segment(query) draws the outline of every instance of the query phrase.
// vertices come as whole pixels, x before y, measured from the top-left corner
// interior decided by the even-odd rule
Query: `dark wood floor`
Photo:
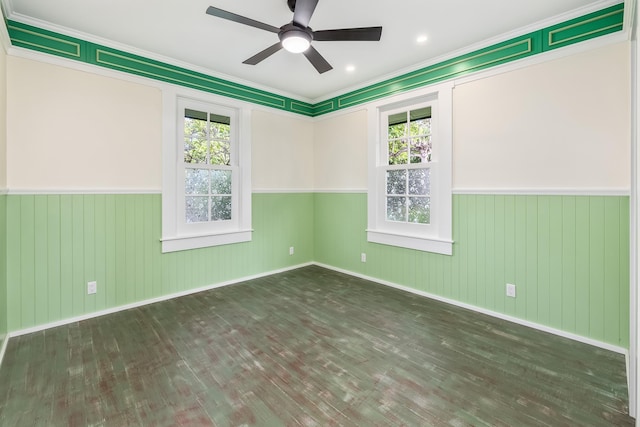
[[[319,268],[310,267],[11,339],[0,374],[0,426],[284,426],[616,426],[633,425],[628,415],[624,356]]]

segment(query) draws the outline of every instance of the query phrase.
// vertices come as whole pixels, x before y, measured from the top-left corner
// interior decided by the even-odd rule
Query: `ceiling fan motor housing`
[[[294,23],[290,23],[282,27],[278,35],[283,47],[287,50],[294,53],[298,53],[306,51],[308,49],[313,38],[313,32],[308,28],[301,28]]]
[[[295,36],[307,39],[310,43],[313,39],[313,32],[309,27],[305,28],[298,26],[293,22],[283,26],[278,34],[279,39],[282,41],[287,38]]]

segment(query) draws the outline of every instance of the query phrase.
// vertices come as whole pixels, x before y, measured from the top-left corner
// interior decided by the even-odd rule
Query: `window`
[[[384,122],[387,132],[385,176],[386,200],[386,220],[404,223],[430,224],[430,168],[432,145],[431,136],[431,106],[424,106],[419,108],[384,114]]]
[[[368,221],[367,239],[372,242],[446,254],[452,254],[451,222],[451,85],[443,85],[438,87],[405,94],[369,106],[370,137],[369,160],[370,165]]]
[[[250,172],[249,113],[241,109],[199,100],[178,97],[165,94],[165,119],[172,110],[171,122],[176,124],[165,128],[163,186],[163,252],[173,251],[247,241],[251,240],[250,219]]]

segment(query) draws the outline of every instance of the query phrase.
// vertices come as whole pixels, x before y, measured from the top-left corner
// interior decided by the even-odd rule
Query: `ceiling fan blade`
[[[245,64],[255,65],[277,52],[282,49],[282,45],[280,41],[255,55],[242,62]]]
[[[304,56],[307,58],[320,74],[328,71],[332,69],[332,67],[312,45],[307,50],[303,52]]]
[[[295,5],[293,20],[294,23],[305,28],[308,27],[310,20],[319,0],[296,0]]]
[[[217,8],[211,6],[207,9],[206,13],[213,16],[250,26],[268,31],[274,33],[280,33],[280,28],[269,25],[240,15]]]
[[[314,31],[313,34],[313,40],[318,41],[379,41],[381,37],[382,27],[367,27],[361,28],[338,29]]]

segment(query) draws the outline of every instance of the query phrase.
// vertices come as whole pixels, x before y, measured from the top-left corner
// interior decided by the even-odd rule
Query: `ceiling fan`
[[[283,48],[294,53],[302,53],[321,74],[333,68],[318,51],[311,45],[311,41],[379,41],[381,37],[382,27],[374,27],[339,29],[314,31],[308,25],[319,0],[287,0],[289,8],[294,13],[292,21],[278,28],[234,13],[210,6],[207,10],[207,14],[278,34],[280,41],[244,61],[244,64],[255,65],[277,52]]]

